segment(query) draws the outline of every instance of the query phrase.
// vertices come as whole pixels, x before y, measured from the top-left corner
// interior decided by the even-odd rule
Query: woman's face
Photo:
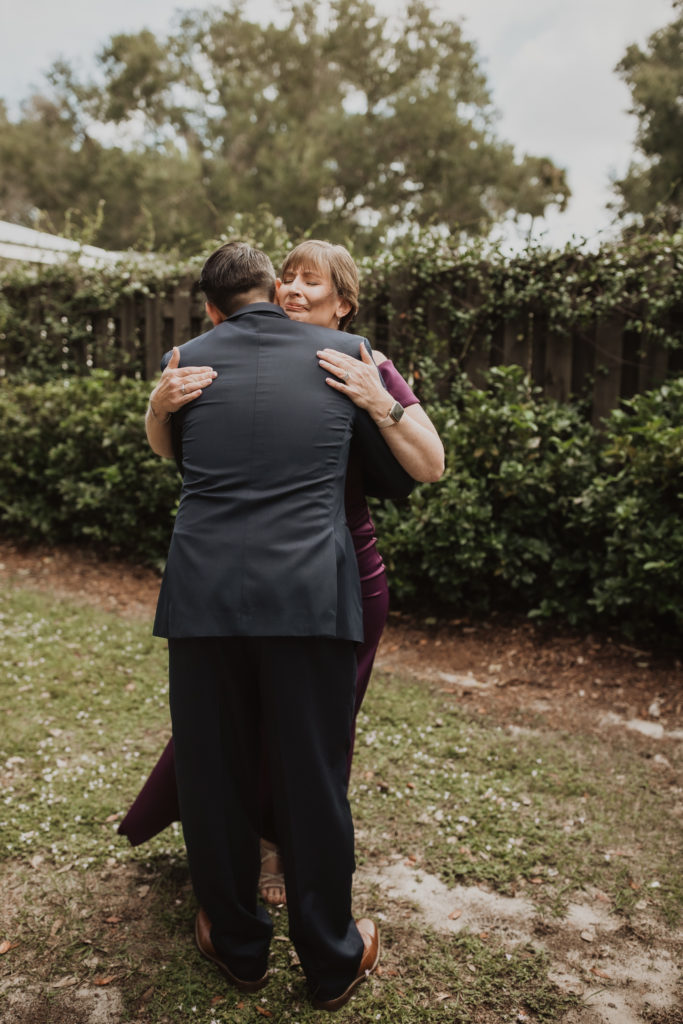
[[[339,319],[350,311],[350,304],[345,300],[341,299],[334,287],[328,274],[312,268],[301,267],[286,271],[282,280],[278,279],[276,296],[278,303],[291,319],[327,327],[338,328]]]

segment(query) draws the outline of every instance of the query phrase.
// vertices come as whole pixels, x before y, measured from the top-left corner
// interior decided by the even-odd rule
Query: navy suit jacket
[[[211,365],[218,375],[204,393],[173,416],[174,445],[183,471],[182,491],[155,617],[154,634],[167,637],[214,636],[330,636],[359,641],[363,639],[359,580],[355,553],[345,519],[344,490],[347,462],[352,439],[362,462],[368,493],[398,497],[407,495],[415,484],[395,460],[368,414],[325,383],[325,372],[318,365],[316,350],[331,346],[359,358],[360,337],[292,321],[277,305],[256,302],[243,308],[213,329],[181,346],[181,365]]]

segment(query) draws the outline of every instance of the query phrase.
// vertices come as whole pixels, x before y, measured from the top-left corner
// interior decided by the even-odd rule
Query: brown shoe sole
[[[196,918],[194,931],[195,943],[200,953],[207,959],[214,963],[235,987],[242,992],[249,993],[257,992],[267,984],[268,978],[268,973],[266,972],[263,977],[254,981],[241,979],[232,973],[226,964],[216,955],[211,953],[200,944],[198,922]]]

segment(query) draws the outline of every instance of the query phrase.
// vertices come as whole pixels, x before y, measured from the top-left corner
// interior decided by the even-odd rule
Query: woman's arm
[[[170,413],[163,417],[156,411],[156,400],[152,391],[145,417],[145,429],[148,442],[152,450],[161,457],[168,458],[173,458],[173,451],[171,439]]]
[[[360,347],[361,361],[333,349],[325,349],[317,353],[321,367],[342,379],[325,378],[328,385],[345,394],[358,406],[365,409],[380,428],[384,440],[403,468],[418,482],[436,482],[442,476],[445,466],[443,445],[433,424],[419,404],[411,404],[405,408],[403,415],[397,423],[389,417],[389,410],[394,406],[394,399],[383,383],[377,369],[364,344]],[[383,362],[385,357],[375,352],[378,362]]]
[[[218,374],[210,367],[179,367],[180,351],[175,346],[159,381],[151,393],[145,417],[145,426],[148,442],[153,451],[161,457],[173,458],[174,454],[171,437],[170,415],[201,395],[204,388],[209,386]]]

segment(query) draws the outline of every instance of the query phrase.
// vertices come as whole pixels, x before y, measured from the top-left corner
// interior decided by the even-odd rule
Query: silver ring
[[[350,375],[349,371],[345,371],[345,372],[342,377],[342,381],[346,384],[350,379]]]
[[[181,391],[184,397],[186,391],[184,382],[181,386]]]

